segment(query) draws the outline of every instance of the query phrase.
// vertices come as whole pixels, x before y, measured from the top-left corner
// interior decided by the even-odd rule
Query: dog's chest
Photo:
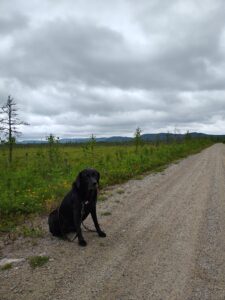
[[[87,211],[85,212],[90,211],[91,206],[91,202],[87,200],[87,202],[86,200],[83,204],[84,210]]]
[[[90,212],[90,210],[91,210],[93,206],[95,201],[94,200],[93,192],[90,192],[90,194],[89,192],[83,200],[82,203],[83,208],[86,213]]]

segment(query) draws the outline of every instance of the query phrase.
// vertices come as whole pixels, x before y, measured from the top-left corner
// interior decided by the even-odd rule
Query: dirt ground
[[[41,299],[45,300],[94,299],[167,299],[190,300],[201,299],[220,300],[225,299],[225,144],[216,144],[196,155],[191,156],[177,163],[170,166],[161,173],[151,174],[137,180],[131,180],[124,184],[112,187],[106,190],[107,200],[98,203],[98,210],[99,220],[102,228],[107,234],[107,238],[99,238],[96,233],[85,232],[84,236],[88,243],[86,248],[79,247],[77,241],[69,242],[52,237],[48,232],[46,216],[40,221],[45,233],[43,238],[21,238],[14,241],[0,241],[0,252],[1,258],[25,258],[25,260],[8,270],[0,271],[0,299],[26,300]],[[50,257],[50,261],[43,266],[33,270],[29,264],[27,258],[33,255],[46,255]],[[89,218],[85,223],[92,227],[92,223]]]

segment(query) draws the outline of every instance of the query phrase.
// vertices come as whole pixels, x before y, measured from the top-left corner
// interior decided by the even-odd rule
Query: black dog
[[[97,232],[100,237],[106,237],[106,235],[100,228],[97,218],[96,211],[97,193],[97,189],[99,182],[100,176],[99,172],[94,169],[86,169],[80,172],[72,186],[72,188],[68,194],[64,198],[59,208],[50,213],[48,220],[49,228],[50,232],[55,236],[65,237],[67,233],[72,232],[76,232],[80,246],[86,246],[86,242],[83,237],[81,229],[81,222],[91,213],[92,218]]]

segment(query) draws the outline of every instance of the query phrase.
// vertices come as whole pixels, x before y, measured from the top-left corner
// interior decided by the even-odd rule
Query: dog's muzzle
[[[96,182],[92,182],[94,183],[89,183],[88,186],[88,190],[98,190],[98,183]]]

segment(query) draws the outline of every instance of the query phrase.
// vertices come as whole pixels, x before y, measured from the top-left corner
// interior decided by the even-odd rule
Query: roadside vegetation
[[[49,257],[47,256],[33,256],[29,258],[29,263],[32,269],[34,269],[38,267],[40,267],[44,265],[49,261]]]
[[[169,142],[145,143],[139,139],[140,129],[138,129],[136,137],[133,144],[119,144],[113,145],[96,143],[95,138],[93,135],[88,143],[82,145],[68,144],[63,145],[59,143],[57,138],[51,135],[47,138],[47,144],[41,145],[14,145],[14,161],[9,163],[8,156],[8,147],[4,144],[0,146],[0,166],[1,170],[0,187],[0,231],[10,231],[18,222],[22,222],[26,219],[28,215],[40,213],[47,213],[59,203],[65,193],[69,190],[79,171],[85,168],[90,167],[98,169],[101,175],[101,188],[110,185],[122,182],[131,178],[137,177],[146,172],[159,170],[168,164],[174,161],[185,157],[190,154],[196,153],[211,145],[214,141],[210,139],[192,139],[188,137],[182,141],[178,140],[172,140]]]

